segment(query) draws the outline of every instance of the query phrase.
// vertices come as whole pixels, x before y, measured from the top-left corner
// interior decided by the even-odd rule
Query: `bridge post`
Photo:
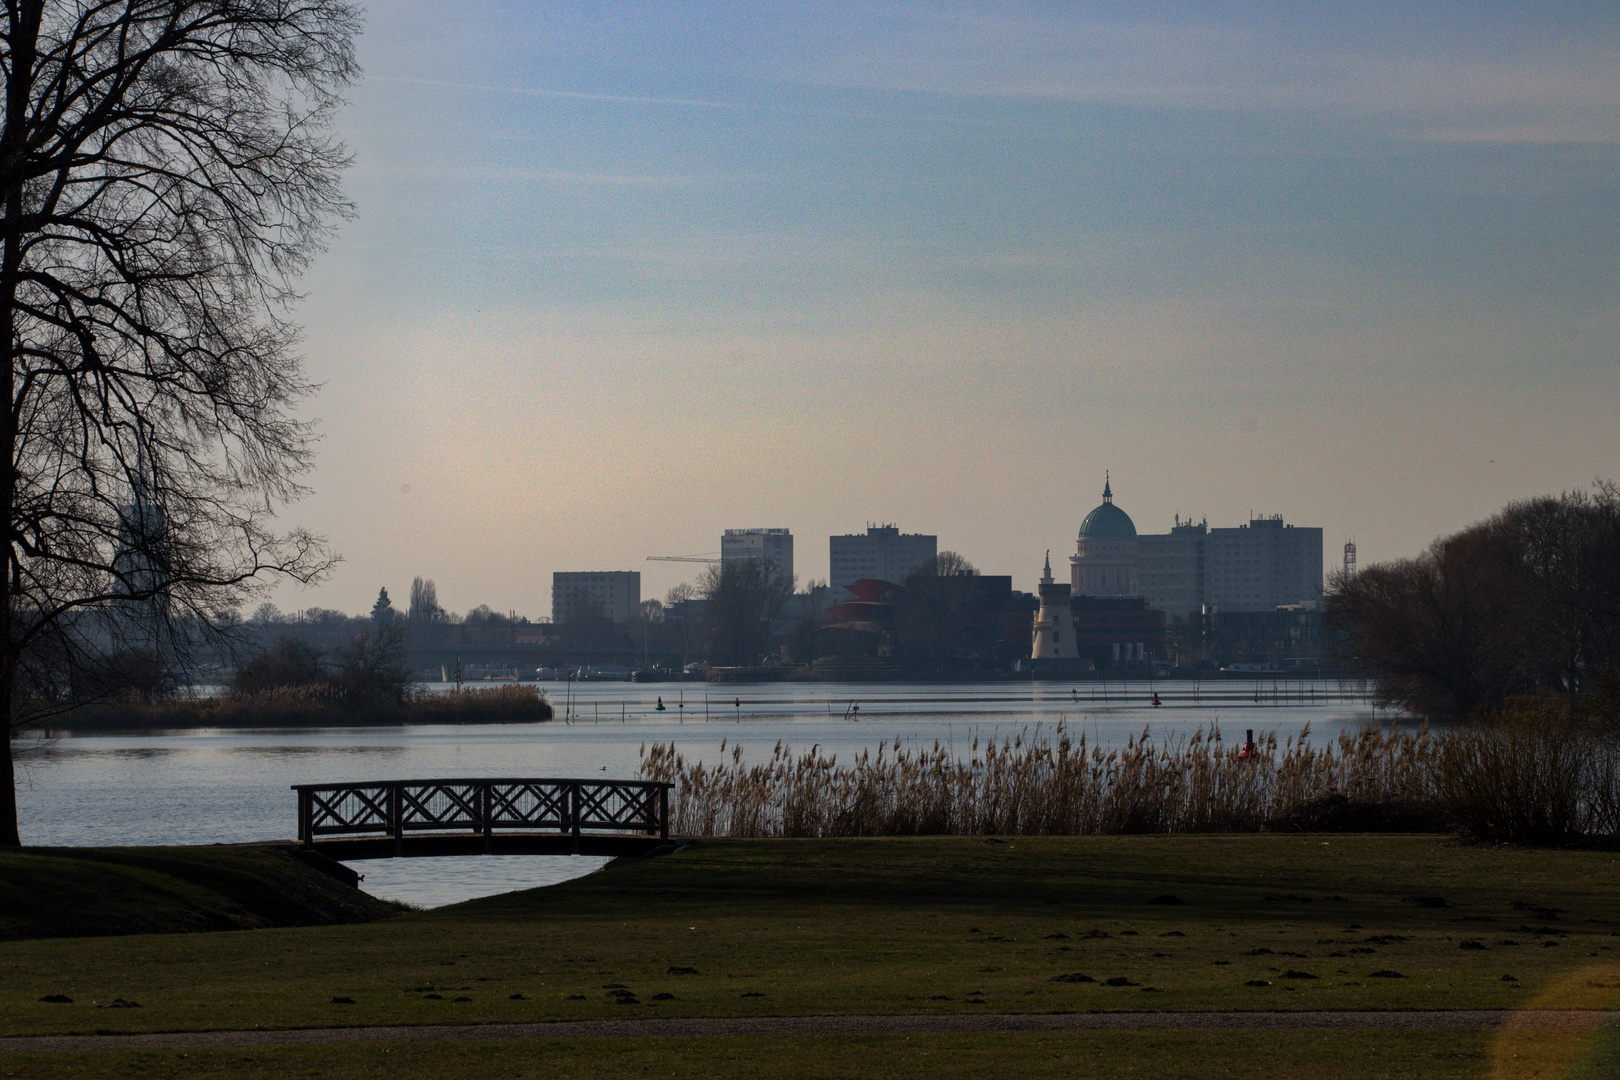
[[[313,841],[313,813],[312,806],[313,798],[312,793],[299,789],[298,794],[299,837],[301,845],[306,848],[311,846]]]
[[[660,828],[660,843],[667,843],[669,838],[669,786],[664,786],[659,789],[660,804],[659,808]]]
[[[397,858],[403,855],[403,814],[401,784],[397,782],[389,783],[388,804],[388,823],[394,842],[394,853]]]
[[[493,796],[492,785],[486,780],[480,785],[479,804],[479,817],[483,841],[483,853],[488,854],[492,853]]]
[[[575,855],[579,854],[581,834],[582,796],[580,781],[570,781],[570,812],[572,839],[572,851]]]

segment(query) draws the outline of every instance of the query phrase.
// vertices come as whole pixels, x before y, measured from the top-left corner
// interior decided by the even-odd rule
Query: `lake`
[[[297,806],[290,784],[488,776],[633,777],[643,743],[672,742],[689,758],[717,760],[722,740],[744,746],[745,757],[767,756],[778,741],[805,751],[813,745],[844,760],[881,742],[968,748],[972,740],[1050,731],[1060,722],[1095,745],[1115,746],[1148,728],[1156,738],[1179,738],[1218,724],[1230,742],[1249,728],[1296,737],[1309,726],[1313,742],[1328,741],[1375,719],[1353,684],[1266,680],[1203,683],[771,684],[750,685],[593,683],[546,686],[560,718],[548,724],[195,731],[76,735],[70,731],[18,740],[18,804],[25,844],[67,846],[225,843],[295,837]],[[561,881],[597,869],[603,860],[578,857],[479,857],[367,860],[354,864],[372,894],[429,906]]]

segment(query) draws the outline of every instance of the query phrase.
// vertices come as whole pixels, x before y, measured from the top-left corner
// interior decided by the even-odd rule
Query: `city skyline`
[[[1609,6],[1452,12],[1376,4],[1329,12],[1258,3],[1143,10],[1127,5],[600,6],[395,3],[373,5],[359,46],[367,73],[337,125],[357,157],[346,186],[360,211],[302,283],[309,375],[324,386],[305,411],[321,423],[311,495],[282,517],[327,535],[346,560],[322,588],[274,592],[279,606],[366,610],[382,584],[398,595],[418,573],[436,580],[445,606],[544,611],[553,569],[639,569],[650,597],[693,575],[644,557],[713,549],[719,529],[777,522],[813,539],[893,520],[1031,588],[1046,548],[1067,548],[1107,469],[1135,520],[1159,532],[1178,514],[1228,525],[1269,513],[1322,527],[1328,564],[1353,536],[1363,565],[1408,555],[1510,502],[1620,476],[1620,199],[1620,21]],[[828,576],[819,543],[800,553],[799,578]]]

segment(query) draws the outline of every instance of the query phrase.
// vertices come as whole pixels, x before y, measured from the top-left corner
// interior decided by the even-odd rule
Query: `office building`
[[[792,581],[794,573],[793,554],[793,540],[790,530],[785,528],[754,528],[750,529],[726,529],[722,538],[721,551],[721,566],[751,560],[764,561],[780,572],[787,580]]]
[[[635,571],[603,571],[599,572],[554,572],[552,589],[552,621],[560,624],[573,616],[594,607],[616,623],[633,623],[640,619],[640,573]]]
[[[902,584],[913,570],[937,556],[937,535],[904,534],[894,525],[882,525],[868,528],[865,534],[834,535],[829,538],[829,581],[836,603],[848,599],[855,581],[865,578]]]

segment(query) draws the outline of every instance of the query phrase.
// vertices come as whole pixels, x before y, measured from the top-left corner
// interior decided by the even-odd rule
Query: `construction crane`
[[[698,554],[678,556],[648,556],[646,561],[660,561],[707,564],[721,564],[721,559],[717,557],[710,557],[708,553],[698,553]]]

